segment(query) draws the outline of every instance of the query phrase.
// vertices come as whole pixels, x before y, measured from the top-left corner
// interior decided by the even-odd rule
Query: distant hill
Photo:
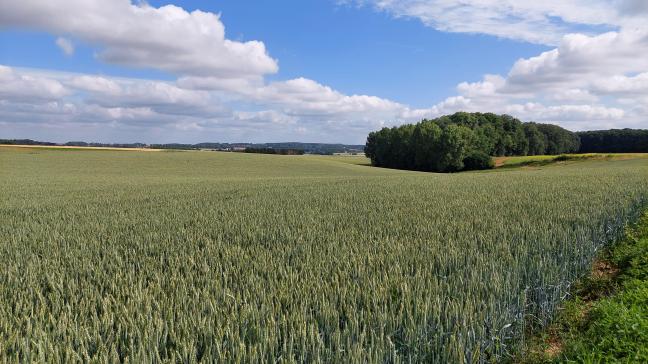
[[[37,141],[29,139],[0,139],[0,144],[11,145],[36,145],[55,146],[59,145],[66,146],[91,147],[133,148],[171,149],[190,150],[199,150],[236,151],[243,151],[248,148],[261,149],[303,150],[307,154],[361,153],[362,154],[364,150],[364,145],[328,144],[326,143],[307,143],[293,142],[271,143],[220,143],[206,142],[194,144],[171,143],[161,144],[131,143],[100,143],[77,141],[72,141],[65,143],[57,143]]]
[[[151,148],[162,149],[206,149],[226,151],[242,151],[249,148],[258,149],[263,149],[302,150],[307,154],[323,154],[346,153],[364,153],[364,145],[329,144],[325,143],[311,143],[289,142],[283,142],[281,143],[208,143],[186,144],[154,144],[150,145]]]

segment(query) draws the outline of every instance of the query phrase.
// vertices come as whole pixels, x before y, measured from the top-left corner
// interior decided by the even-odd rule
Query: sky
[[[168,143],[227,142],[272,142],[291,141],[363,144],[369,131],[461,111],[506,113],[526,121],[555,123],[573,131],[615,128],[648,128],[648,0],[545,0],[541,2],[518,0],[373,0],[193,1],[79,0],[0,0],[0,138],[26,138],[59,142],[71,141]]]

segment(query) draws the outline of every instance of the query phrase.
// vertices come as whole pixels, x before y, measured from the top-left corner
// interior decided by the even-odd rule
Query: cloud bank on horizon
[[[458,80],[455,94],[428,108],[417,108],[376,96],[345,94],[312,79],[269,80],[279,72],[279,61],[270,55],[262,40],[240,41],[228,39],[219,14],[196,10],[190,12],[174,5],[156,7],[127,0],[63,0],[55,1],[24,0],[0,2],[0,28],[46,32],[56,37],[56,44],[67,57],[75,57],[75,44],[82,43],[96,47],[96,57],[100,62],[125,67],[153,69],[173,75],[174,80],[152,80],[4,66],[0,69],[0,137],[22,137],[52,135],[52,139],[103,141],[308,141],[362,143],[368,131],[384,126],[416,121],[458,111],[504,112],[524,120],[556,123],[575,131],[617,127],[648,128],[648,3],[641,0],[546,0],[538,4],[521,0],[370,0],[342,1],[332,5],[368,7],[398,17],[412,18],[438,31],[486,35],[548,45],[553,48],[534,57],[516,60],[506,74],[485,74],[481,80]]]

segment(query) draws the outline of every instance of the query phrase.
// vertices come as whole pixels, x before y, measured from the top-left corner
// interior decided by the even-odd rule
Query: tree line
[[[28,139],[0,139],[0,145],[26,145],[59,146],[94,147],[129,148],[141,148],[162,149],[185,150],[200,150],[229,151],[242,151],[246,148],[254,148],[261,149],[265,148],[275,150],[279,149],[300,150],[307,154],[332,155],[336,153],[349,153],[354,154],[363,152],[364,145],[352,145],[342,144],[320,143],[285,142],[275,143],[233,143],[205,142],[193,144],[183,143],[149,144],[141,143],[101,143],[95,142],[73,141],[62,143],[47,142]]]
[[[572,153],[579,150],[580,142],[578,135],[556,125],[535,123],[525,123],[508,115],[498,115],[491,113],[473,113],[460,112],[431,120],[424,120],[416,124],[410,124],[384,129],[369,133],[365,147],[365,155],[370,158],[373,166],[402,169],[441,172],[452,172],[464,170],[484,169],[493,168],[492,156],[532,155]]]
[[[54,146],[58,145],[58,144],[51,142],[44,142],[28,139],[0,139],[0,144],[3,145],[25,145],[46,146]]]
[[[634,129],[613,129],[609,130],[589,131],[577,133],[580,138],[581,143],[580,152],[583,153],[648,153],[648,130]]]
[[[242,152],[249,153],[269,154],[288,155],[302,155],[305,153],[304,150],[300,149],[278,148],[277,149],[273,148],[260,148],[248,147]]]

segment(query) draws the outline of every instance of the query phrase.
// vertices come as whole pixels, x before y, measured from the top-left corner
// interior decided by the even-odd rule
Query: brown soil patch
[[[615,267],[608,262],[604,260],[596,260],[593,266],[592,273],[593,277],[598,279],[603,278],[614,278],[619,272],[619,268]]]
[[[496,168],[499,167],[503,166],[505,161],[508,158],[506,157],[496,157],[494,163]]]
[[[552,359],[558,357],[563,350],[563,344],[557,337],[553,336],[546,341],[547,346],[544,351],[544,355]]]

